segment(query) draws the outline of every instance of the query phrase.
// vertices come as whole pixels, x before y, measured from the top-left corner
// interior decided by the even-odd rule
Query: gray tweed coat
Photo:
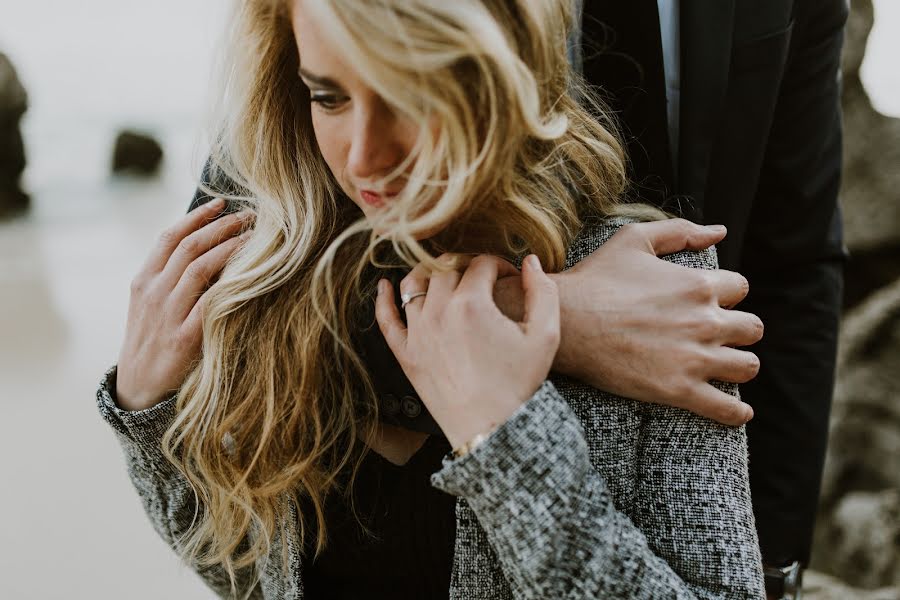
[[[453,599],[720,598],[764,598],[761,562],[749,493],[745,429],[722,426],[679,409],[647,404],[607,394],[574,380],[553,376],[502,426],[470,454],[456,461],[446,456],[440,470],[431,476],[433,486],[457,496],[455,553],[449,597]],[[173,548],[193,517],[196,501],[185,479],[162,455],[159,441],[176,414],[171,399],[145,411],[129,412],[119,409],[114,401],[115,370],[109,370],[96,394],[100,413],[113,428],[123,448],[130,476],[155,529]],[[274,540],[271,554],[240,582],[251,598],[296,599],[304,598],[296,515],[290,514],[286,538]],[[586,228],[569,250],[569,267],[604,243],[623,221],[613,220]],[[712,269],[717,265],[712,251],[671,255],[668,260],[690,267]],[[232,597],[226,576],[217,568],[199,570],[201,576],[221,597]],[[286,546],[291,569],[282,570],[281,551]],[[737,396],[737,386],[722,384],[721,388]],[[260,580],[250,587],[255,574]]]

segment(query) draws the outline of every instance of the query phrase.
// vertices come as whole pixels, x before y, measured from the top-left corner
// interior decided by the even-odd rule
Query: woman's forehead
[[[332,80],[327,83],[347,84],[347,78],[352,78],[353,72],[343,59],[339,50],[316,20],[315,10],[309,10],[309,5],[316,0],[291,0],[292,5],[291,18],[292,26],[300,61],[300,65],[305,74],[312,75],[311,79]]]

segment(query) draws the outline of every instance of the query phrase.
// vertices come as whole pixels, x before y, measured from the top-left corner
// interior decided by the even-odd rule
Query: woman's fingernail
[[[533,269],[537,271],[541,271],[542,269],[540,261],[537,255],[532,254],[527,257],[526,261],[528,264],[529,268]]]
[[[707,225],[706,227],[712,231],[716,233],[723,233],[727,232],[727,230],[725,226],[720,224],[715,224],[717,225]]]
[[[378,283],[377,288],[377,294],[380,295],[384,293],[386,286],[386,282],[384,279],[380,279]]]
[[[210,201],[207,205],[210,211],[216,210],[221,208],[224,204],[224,198],[215,198],[214,200]]]

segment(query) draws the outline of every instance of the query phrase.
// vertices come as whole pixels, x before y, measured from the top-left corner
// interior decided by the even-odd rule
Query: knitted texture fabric
[[[765,598],[761,561],[750,498],[745,428],[727,427],[680,409],[643,403],[609,394],[572,379],[552,374],[538,391],[481,444],[463,458],[444,457],[442,468],[431,477],[433,486],[457,496],[455,549],[449,598],[462,600],[567,598],[704,599]],[[113,428],[124,451],[128,471],[154,528],[173,549],[191,524],[197,508],[194,495],[181,473],[162,456],[160,439],[176,415],[173,399],[144,411],[130,412],[119,409],[114,401],[115,366],[105,376],[96,395],[101,415]],[[236,593],[220,568],[206,568],[197,572],[223,598],[303,599],[301,545],[294,512],[288,509],[283,538],[273,540],[270,555],[240,574]],[[625,220],[611,219],[586,226],[569,250],[567,267],[571,267],[609,239]],[[685,267],[716,269],[715,250],[682,252],[664,258]],[[719,389],[738,397],[737,385],[714,383]],[[282,548],[288,555],[288,569],[282,566]]]

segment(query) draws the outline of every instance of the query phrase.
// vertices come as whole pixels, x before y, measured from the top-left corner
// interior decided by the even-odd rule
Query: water
[[[128,285],[158,232],[185,211],[204,152],[201,136],[209,70],[224,15],[222,0],[41,0],[0,0],[0,49],[10,54],[32,98],[24,125],[29,161],[24,183],[33,196],[33,209],[27,218],[0,225],[0,515],[0,598],[30,599],[75,598],[107,599],[213,598],[196,576],[184,568],[150,529],[124,471],[120,450],[109,429],[98,419],[92,398],[102,371],[115,362],[127,313]],[[900,117],[900,71],[891,67],[900,52],[900,41],[888,31],[900,27],[900,2],[880,0],[863,77],[879,110]],[[138,126],[158,135],[168,154],[160,177],[145,183],[108,177],[112,141],[118,126]]]

